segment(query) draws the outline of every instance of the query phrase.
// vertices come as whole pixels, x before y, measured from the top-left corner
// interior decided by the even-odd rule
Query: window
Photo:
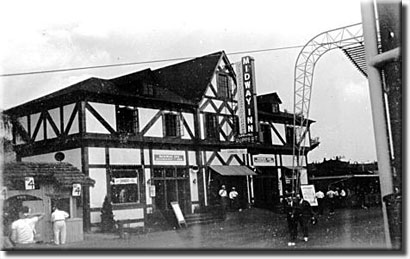
[[[120,133],[137,133],[138,129],[138,111],[136,108],[128,107],[118,107],[117,112],[117,131]]]
[[[150,83],[143,83],[142,95],[149,96],[154,96],[154,85],[153,85]]]
[[[164,115],[164,125],[165,127],[164,132],[166,137],[176,137],[180,136],[181,133],[180,128],[179,116],[176,114],[168,113]]]
[[[237,136],[239,135],[240,126],[239,125],[239,120],[238,116],[234,115],[233,118],[233,125],[234,135]]]
[[[286,142],[288,145],[292,145],[294,144],[293,139],[294,141],[294,130],[293,126],[286,126]]]
[[[206,126],[205,124],[206,132],[206,139],[217,139],[218,135],[218,126],[217,115],[212,113],[206,113],[205,116],[205,120]]]
[[[217,78],[217,82],[218,96],[224,98],[228,98],[230,97],[229,84],[229,79],[228,75],[224,74],[218,74]]]
[[[270,125],[265,124],[261,124],[262,138],[262,142],[266,144],[272,144],[272,140],[271,131]]]
[[[138,173],[137,170],[121,170],[119,169],[111,171],[111,182],[110,180],[111,188],[111,199],[114,204],[127,203],[140,203],[140,193]]]
[[[274,103],[273,105],[272,103],[272,112],[274,113],[278,113],[279,111],[279,104],[278,103]]]

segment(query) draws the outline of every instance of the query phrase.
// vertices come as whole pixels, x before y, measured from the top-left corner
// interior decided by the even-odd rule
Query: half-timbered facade
[[[84,174],[95,180],[94,187],[83,190],[84,212],[84,226],[88,229],[100,223],[100,212],[105,195],[112,201],[115,219],[130,227],[144,226],[152,213],[171,210],[170,202],[177,201],[184,213],[191,214],[201,208],[214,205],[218,202],[217,191],[221,184],[238,187],[243,203],[270,207],[279,202],[279,197],[287,181],[286,172],[292,165],[292,144],[289,135],[292,115],[279,110],[280,98],[275,94],[260,97],[250,100],[241,84],[248,77],[238,78],[238,73],[223,51],[154,70],[148,69],[111,79],[91,78],[43,97],[7,110],[13,121],[13,139],[18,160],[29,162],[53,162],[56,152],[64,153],[67,162],[81,169]],[[253,103],[254,114],[258,124],[251,138],[240,127],[251,119],[242,117],[241,98],[245,98],[245,104]]]

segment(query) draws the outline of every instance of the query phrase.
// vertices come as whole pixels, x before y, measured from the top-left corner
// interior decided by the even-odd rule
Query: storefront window
[[[138,174],[136,170],[113,170],[111,174],[111,199],[114,204],[125,203],[140,203],[140,196],[139,189],[140,191],[139,183]]]

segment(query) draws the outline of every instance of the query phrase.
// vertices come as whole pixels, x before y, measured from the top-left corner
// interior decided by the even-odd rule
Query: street
[[[279,214],[266,210],[255,208],[234,212],[229,212],[226,221],[202,225],[194,225],[175,230],[151,232],[138,234],[130,233],[126,239],[114,234],[98,233],[86,233],[84,241],[67,244],[63,246],[55,246],[51,244],[38,244],[16,249],[45,250],[108,250],[119,249],[151,251],[162,250],[223,250],[227,249],[240,250],[269,250],[273,251],[312,250],[316,251],[331,250],[384,250],[385,246],[382,212],[380,207],[372,207],[367,210],[359,209],[337,209],[335,215],[330,216],[326,214],[318,217],[318,224],[309,226],[309,242],[304,242],[300,233],[295,247],[287,247],[289,235],[287,229],[285,214]]]

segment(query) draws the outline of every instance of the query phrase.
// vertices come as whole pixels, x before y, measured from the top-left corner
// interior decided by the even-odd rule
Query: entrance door
[[[188,204],[190,199],[190,195],[187,174],[185,173],[186,169],[182,168],[168,167],[170,168],[158,168],[154,169],[154,174],[153,181],[156,189],[155,204],[157,209],[164,210],[172,210],[170,203],[173,202],[178,202],[183,213],[189,213],[188,207],[189,208]]]

